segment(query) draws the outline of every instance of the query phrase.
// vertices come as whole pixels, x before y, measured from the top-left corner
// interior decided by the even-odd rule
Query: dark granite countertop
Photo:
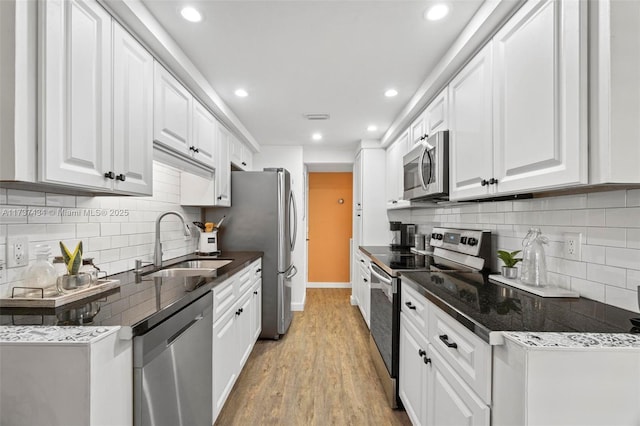
[[[264,253],[256,251],[242,251],[240,252],[223,252],[215,257],[206,257],[193,254],[171,259],[163,262],[163,267],[169,266],[189,260],[218,259],[232,259],[232,262],[218,269],[215,276],[182,278],[162,278],[156,281],[143,277],[141,282],[136,283],[136,274],[132,271],[115,274],[108,278],[120,280],[120,287],[90,298],[60,307],[48,309],[24,308],[1,308],[0,313],[0,325],[62,325],[119,326],[130,327],[134,336],[142,334],[197,299],[204,295],[214,287],[261,257]],[[142,268],[142,273],[153,272],[156,268],[152,265]]]
[[[630,319],[640,317],[640,314],[588,299],[584,298],[544,298],[490,280],[489,273],[467,272],[401,272],[401,287],[407,285],[417,291],[486,341],[490,343],[490,333],[505,331],[558,332],[605,333],[640,333],[640,329],[633,329]]]

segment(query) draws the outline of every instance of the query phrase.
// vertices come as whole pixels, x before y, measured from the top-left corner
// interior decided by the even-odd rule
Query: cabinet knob
[[[241,164],[244,166],[247,166],[247,163],[243,161]]]
[[[104,174],[105,179],[106,178],[113,179],[115,179],[115,173],[112,171],[110,171]]]
[[[195,148],[194,151],[195,153],[199,153],[199,148]]]
[[[431,363],[431,359],[426,357],[426,356],[423,357],[423,361],[426,365],[427,364]]]
[[[421,349],[418,350],[418,354],[421,358],[422,357],[426,355],[426,351],[425,351]]]
[[[235,313],[236,316],[239,316],[240,315],[240,311],[238,309]]]
[[[364,282],[368,282],[368,279],[364,278],[363,279]]]
[[[189,149],[190,151],[194,151],[195,153],[195,147],[194,146],[190,146]]]
[[[491,178],[489,181],[490,186],[491,185],[499,183],[498,182],[498,180],[494,178]]]
[[[489,185],[489,181],[485,179],[484,178],[481,182],[481,186],[485,186]]]
[[[254,295],[257,295],[258,293],[257,289],[256,291],[253,292]]]
[[[263,269],[259,268],[254,272],[257,274],[261,272],[262,270]]]
[[[222,196],[218,196],[217,198],[218,200],[222,200]]]
[[[126,180],[126,176],[124,174],[120,174],[115,177],[116,180],[119,180],[123,182]]]

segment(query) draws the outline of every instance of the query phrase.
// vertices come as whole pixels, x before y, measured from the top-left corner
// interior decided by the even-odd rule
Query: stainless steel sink
[[[144,276],[147,277],[155,277],[178,278],[189,277],[214,275],[217,269],[213,268],[197,268],[193,267],[187,268],[177,267],[175,268],[170,268],[159,270]]]
[[[217,269],[222,267],[232,262],[232,260],[192,260],[188,261],[182,262],[173,267],[169,267],[172,269],[181,268],[188,268],[211,269]]]

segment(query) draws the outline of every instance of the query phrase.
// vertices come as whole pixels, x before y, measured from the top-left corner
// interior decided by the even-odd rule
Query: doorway
[[[353,181],[351,172],[309,172],[308,177],[308,287],[346,287],[350,285],[350,240],[352,236],[352,195]]]

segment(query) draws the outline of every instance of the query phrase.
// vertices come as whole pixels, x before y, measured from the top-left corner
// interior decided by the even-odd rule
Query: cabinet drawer
[[[237,295],[234,291],[236,277],[232,277],[212,289],[214,298],[213,305],[213,320],[214,322],[224,314],[236,302]]]
[[[433,304],[429,303],[428,340],[452,368],[488,405],[491,399],[491,346],[485,342],[450,316]]]
[[[237,288],[236,295],[241,298],[250,288],[253,282],[253,273],[252,275],[253,269],[251,264],[250,266],[246,267],[238,273],[236,281],[236,290]]]
[[[421,295],[412,288],[404,283],[405,278],[402,278],[401,291],[401,311],[405,313],[408,320],[416,327],[424,333],[427,333],[428,318],[427,299]]]

